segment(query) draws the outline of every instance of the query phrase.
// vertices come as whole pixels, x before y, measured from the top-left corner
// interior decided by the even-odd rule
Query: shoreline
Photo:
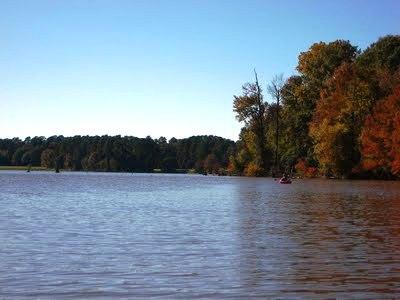
[[[106,173],[120,173],[143,174],[177,174],[200,175],[208,176],[227,177],[232,177],[255,178],[270,178],[277,181],[280,177],[266,176],[250,176],[232,175],[206,174],[199,172],[197,172],[193,169],[177,169],[173,171],[163,171],[160,169],[155,169],[152,171],[117,171],[95,170],[80,170],[60,169],[60,173],[67,172],[79,172]],[[385,179],[381,178],[328,178],[323,176],[311,177],[304,177],[294,176],[290,179],[295,180],[315,180],[344,181],[342,180],[351,181],[392,181],[396,182],[400,181],[399,179],[393,178]],[[15,171],[28,172],[28,166],[0,166],[0,171]],[[43,167],[35,166],[30,168],[30,172],[52,172],[56,173],[54,169],[50,169]]]

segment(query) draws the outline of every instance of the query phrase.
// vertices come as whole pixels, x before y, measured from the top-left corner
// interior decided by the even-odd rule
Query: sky
[[[41,1],[0,0],[0,138],[64,135],[123,135],[184,138],[194,135],[215,135],[236,140],[242,124],[238,123],[232,109],[233,95],[240,94],[243,83],[253,80],[253,68],[257,70],[260,82],[264,88],[274,75],[282,73],[287,77],[294,74],[299,52],[307,50],[314,42],[344,39],[363,49],[383,35],[400,33],[400,1],[345,0],[337,1],[320,0],[284,1],[253,0],[239,1],[209,0],[187,1],[133,1],[57,0]]]

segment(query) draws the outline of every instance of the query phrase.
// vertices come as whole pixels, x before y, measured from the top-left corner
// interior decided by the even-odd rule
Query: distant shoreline
[[[73,173],[77,172],[108,173],[120,173],[143,174],[183,174],[215,176],[228,177],[235,177],[252,178],[248,176],[234,175],[224,174],[211,174],[213,173],[206,174],[198,172],[194,169],[180,169],[165,171],[159,169],[155,169],[152,171],[117,171],[95,170],[79,170],[61,169],[60,173],[66,172],[68,173],[73,172]],[[309,180],[315,179],[332,180],[336,181],[347,180],[359,180],[363,181],[367,180],[380,181],[400,181],[395,178],[389,178],[385,179],[379,178],[327,178],[323,176],[311,177],[303,177],[293,176],[292,179],[297,180],[301,180],[305,179]],[[0,171],[28,171],[28,166],[0,166]],[[51,169],[43,167],[37,166],[32,166],[30,171],[35,172],[55,172],[55,169]],[[266,176],[261,176],[259,177],[252,177],[254,178],[267,178],[278,179],[278,177]]]
[[[162,169],[155,169],[152,171],[118,171],[96,170],[76,170],[64,169],[60,169],[60,172],[95,172],[118,173],[155,173],[178,174],[200,174],[202,173],[198,173],[193,169],[180,169],[165,171],[160,170]],[[0,171],[27,171],[29,170],[29,166],[0,166]],[[29,171],[42,171],[55,172],[55,168],[48,168],[37,166],[32,166]]]
[[[108,173],[136,173],[141,174],[139,173],[170,174],[202,174],[193,169],[180,169],[165,171],[158,169],[154,169],[153,171],[147,170],[149,171],[117,171],[95,170],[76,170],[64,169],[60,169],[60,172],[94,172],[101,173],[99,172]],[[55,169],[36,166],[32,166],[29,170],[29,166],[0,166],[0,171],[29,171],[27,170],[38,172],[44,171],[47,172],[55,172]]]

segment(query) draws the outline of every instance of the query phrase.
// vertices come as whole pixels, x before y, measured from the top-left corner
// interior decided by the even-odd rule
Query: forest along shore
[[[235,155],[230,160],[230,170],[235,173],[251,176],[262,176],[286,171],[288,173],[295,171],[304,177],[367,178],[394,179],[400,176],[400,35],[386,35],[363,50],[345,40],[315,43],[306,51],[299,53],[296,74],[284,80],[280,75],[275,76],[271,82],[264,87],[255,72],[254,81],[243,85],[241,94],[234,96],[233,108],[238,121],[244,124],[237,142]]]
[[[243,85],[242,94],[233,96],[233,111],[238,121],[244,124],[237,142],[217,136],[194,136],[182,139],[171,138],[168,142],[164,136],[156,139],[150,137],[140,138],[129,136],[81,136],[67,137],[61,136],[0,139],[0,165],[4,168],[61,169],[77,171],[148,172],[183,172],[189,170],[205,174],[281,177],[282,173],[304,177],[387,179],[400,179],[400,35],[389,35],[381,38],[363,51],[346,40],[313,43],[308,50],[300,53],[298,57],[297,74],[285,79],[278,74],[265,88],[259,82],[256,71],[254,81]]]
[[[229,161],[229,157],[235,152],[235,143],[230,140],[214,136],[195,136],[184,139],[178,139],[172,138],[168,141],[163,137],[156,139],[149,137],[141,138],[126,136],[77,136],[71,137],[53,136],[48,138],[42,137],[29,137],[24,140],[18,138],[8,139],[0,139],[0,169],[13,169],[26,170],[31,166],[32,170],[61,169],[75,171],[101,171],[124,172],[153,172],[186,173],[193,172],[204,173],[225,174]]]
[[[0,166],[0,171],[45,171],[50,172],[56,170],[53,168],[48,168],[37,166],[32,167],[32,166],[27,165],[25,166]],[[169,170],[153,169],[152,171],[142,172],[134,172],[137,173],[158,173],[179,174],[194,174],[199,173],[194,169],[179,169]],[[86,170],[84,170],[60,169],[59,171],[68,172],[81,172]],[[98,170],[96,171],[91,171],[94,172],[104,172],[104,170]],[[119,171],[107,171],[110,172],[121,172]]]

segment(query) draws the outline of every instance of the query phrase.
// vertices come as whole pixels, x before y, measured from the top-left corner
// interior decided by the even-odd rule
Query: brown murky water
[[[400,182],[299,180],[290,185],[280,185],[271,179],[237,178],[183,175],[118,174],[90,173],[0,172],[0,299],[145,298],[189,299],[196,298],[239,298],[324,299],[328,298],[359,299],[385,299],[400,298]]]

